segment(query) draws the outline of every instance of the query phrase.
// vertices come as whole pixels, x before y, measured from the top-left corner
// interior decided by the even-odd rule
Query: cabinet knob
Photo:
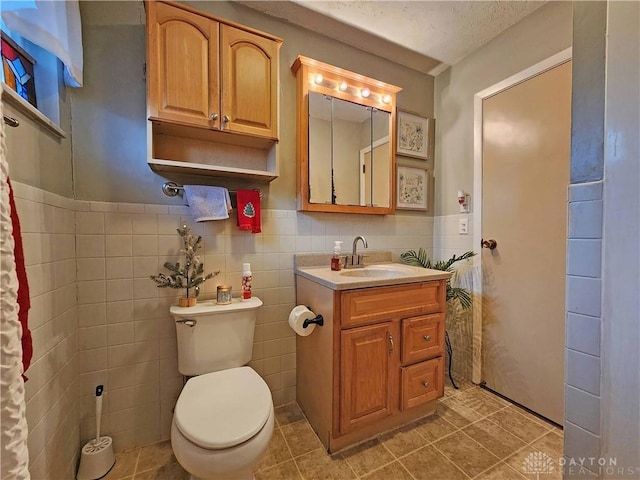
[[[389,347],[389,353],[390,355],[393,351],[395,346],[394,343],[393,335],[390,333],[388,333]]]
[[[223,120],[223,122],[228,123],[230,121],[230,117],[228,115],[224,115]]]
[[[429,383],[425,381],[425,382],[422,383],[422,385],[424,388],[428,388],[429,387]]]
[[[424,335],[424,340],[429,341],[431,340],[431,336],[429,335]]]
[[[217,120],[219,116],[218,113],[212,113],[210,116],[211,119],[215,121],[216,120]]]

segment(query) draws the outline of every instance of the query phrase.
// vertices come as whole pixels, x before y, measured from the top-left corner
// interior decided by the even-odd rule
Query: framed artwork
[[[425,168],[404,166],[398,165],[396,173],[396,190],[397,194],[396,205],[398,209],[427,211],[428,207],[427,200],[427,187],[429,179],[429,171]]]
[[[426,160],[430,159],[431,151],[430,145],[432,132],[431,132],[434,119],[430,119],[419,115],[397,109],[397,143],[396,154]]]

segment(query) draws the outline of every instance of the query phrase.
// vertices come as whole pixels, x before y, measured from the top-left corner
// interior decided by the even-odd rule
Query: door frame
[[[363,172],[363,168],[365,164],[365,157],[366,153],[370,153],[376,148],[389,142],[389,137],[388,135],[375,141],[370,145],[367,146],[360,150],[359,154],[360,164],[360,205],[365,206],[366,204],[365,185],[367,174]],[[371,157],[371,164],[373,164],[373,154]],[[373,193],[372,195],[371,195],[373,200]]]
[[[474,169],[474,183],[473,188],[475,199],[473,217],[473,247],[480,245],[482,237],[482,166],[483,152],[482,148],[483,120],[483,100],[554,68],[572,59],[572,48],[570,47],[525,69],[489,87],[478,92],[474,96],[474,143],[473,147]],[[482,269],[481,265],[482,253],[473,257],[473,269],[476,273],[473,285],[473,334],[472,381],[478,385],[482,380]]]

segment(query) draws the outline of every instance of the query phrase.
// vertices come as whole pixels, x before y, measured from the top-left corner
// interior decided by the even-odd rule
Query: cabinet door
[[[444,395],[443,372],[443,361],[442,356],[434,359],[430,360],[407,367],[402,367],[402,380],[401,398],[402,411],[436,399]]]
[[[221,25],[221,101],[222,129],[230,131],[255,135],[277,139],[277,104],[278,56],[279,44],[272,40],[226,25]]]
[[[361,425],[376,421],[389,415],[397,408],[398,386],[398,327],[397,323],[388,322],[381,324],[341,331],[340,414],[340,432],[345,433],[353,430]]]
[[[211,127],[219,125],[211,116],[219,112],[218,75],[218,46],[219,24],[211,19],[159,2],[149,2],[147,6],[148,10],[148,75],[150,116],[189,125]]]
[[[402,319],[402,363],[406,365],[431,358],[442,354],[444,350],[445,338],[445,313],[421,316]]]

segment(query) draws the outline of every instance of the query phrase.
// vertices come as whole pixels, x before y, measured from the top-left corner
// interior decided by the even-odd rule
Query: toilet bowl
[[[274,411],[270,391],[263,379],[250,367],[244,366],[201,375],[188,380],[176,404],[171,430],[171,444],[175,456],[184,469],[192,475],[192,479],[207,480],[252,480],[254,468],[269,445],[274,429]]]

